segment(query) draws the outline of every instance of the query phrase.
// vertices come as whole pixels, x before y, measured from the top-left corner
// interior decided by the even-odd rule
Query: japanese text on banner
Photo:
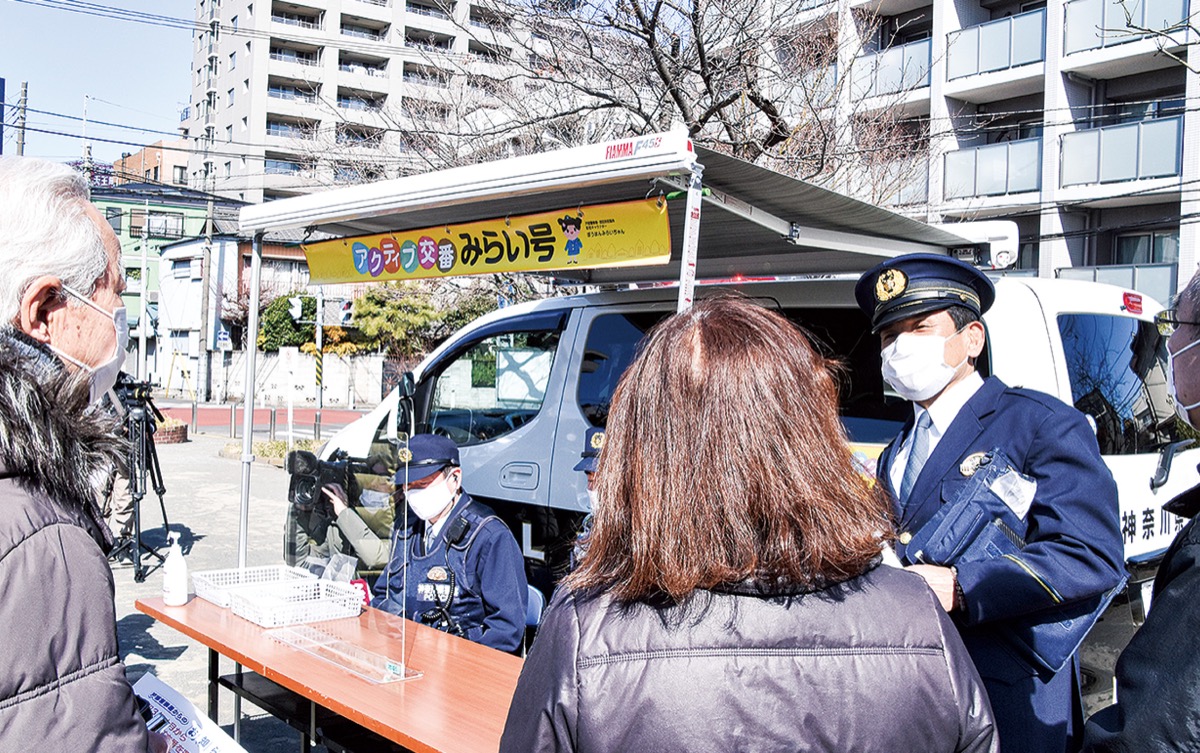
[[[310,243],[303,246],[308,261],[311,284],[414,279],[509,272],[665,264],[670,258],[670,231],[666,206],[660,199],[654,198],[461,224]]]

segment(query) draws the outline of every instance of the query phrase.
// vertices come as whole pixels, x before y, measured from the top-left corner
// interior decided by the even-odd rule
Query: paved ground
[[[218,457],[218,450],[230,440],[226,437],[199,435],[186,444],[157,446],[167,490],[164,498],[171,531],[178,534],[191,571],[236,567],[241,462]],[[207,651],[200,644],[136,611],[134,601],[139,597],[161,595],[162,571],[152,571],[143,583],[135,583],[131,565],[114,565],[119,642],[131,682],[150,671],[174,687],[204,711],[206,701]],[[251,566],[280,563],[288,476],[280,469],[258,462],[252,472],[247,563]],[[242,709],[251,715],[242,726],[242,744],[253,753],[291,753],[299,749],[300,734],[247,704]],[[143,539],[148,545],[165,547],[166,541],[158,501],[152,497],[143,503]],[[232,695],[222,692],[220,721],[231,732]],[[231,662],[221,671],[232,672]]]
[[[165,503],[171,531],[179,533],[190,571],[237,567],[237,538],[241,469],[240,461],[218,457],[219,450],[230,441],[228,437],[200,434],[186,444],[158,446],[166,488]],[[119,639],[131,681],[150,671],[177,689],[203,710],[206,700],[207,649],[134,610],[135,598],[161,594],[162,571],[151,572],[144,583],[135,583],[130,565],[118,565],[114,568]],[[247,564],[252,566],[280,563],[288,477],[281,469],[257,462],[252,473]],[[1084,650],[1084,663],[1096,678],[1086,695],[1090,712],[1111,702],[1111,668],[1132,633],[1129,605],[1119,599],[1098,625]],[[288,753],[299,749],[299,733],[248,705],[242,707],[251,716],[242,723],[242,744],[252,753]],[[166,547],[158,501],[150,497],[143,505],[144,540],[147,544]],[[232,696],[222,691],[220,722],[231,731]],[[233,671],[231,662],[222,671]]]

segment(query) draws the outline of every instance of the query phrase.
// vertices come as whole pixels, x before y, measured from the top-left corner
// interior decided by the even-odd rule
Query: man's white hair
[[[14,323],[19,314],[20,300],[32,282],[40,276],[57,276],[67,285],[89,296],[107,270],[108,258],[101,231],[86,212],[89,203],[86,183],[80,174],[68,166],[25,157],[0,157],[0,323]]]

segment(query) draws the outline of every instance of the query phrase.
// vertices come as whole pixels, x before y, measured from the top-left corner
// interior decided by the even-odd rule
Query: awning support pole
[[[251,274],[247,331],[245,335],[246,343],[246,363],[243,408],[243,436],[241,494],[238,542],[238,568],[246,567],[248,536],[249,503],[251,472],[255,457],[253,453],[253,442],[257,341],[258,334],[262,263],[262,247],[263,233],[254,234],[252,245]]]
[[[702,199],[702,181],[704,166],[699,163],[693,163],[687,190],[686,211],[684,222],[684,235],[682,244],[677,312],[683,312],[689,309],[693,302],[696,273],[698,239],[700,226]]]

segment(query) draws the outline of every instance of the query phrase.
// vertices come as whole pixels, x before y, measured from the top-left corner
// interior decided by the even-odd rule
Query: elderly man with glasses
[[[1085,751],[1092,753],[1116,753],[1120,751],[1171,751],[1200,749],[1200,652],[1195,650],[1196,626],[1200,624],[1200,534],[1195,518],[1200,509],[1200,485],[1167,502],[1163,509],[1191,520],[1177,535],[1161,562],[1153,587],[1152,608],[1146,620],[1121,655],[1116,666],[1116,703],[1092,716],[1085,727]],[[1163,311],[1156,319],[1167,340],[1169,382],[1179,421],[1195,431],[1200,422],[1200,327],[1200,272],[1178,297],[1176,308]]]

